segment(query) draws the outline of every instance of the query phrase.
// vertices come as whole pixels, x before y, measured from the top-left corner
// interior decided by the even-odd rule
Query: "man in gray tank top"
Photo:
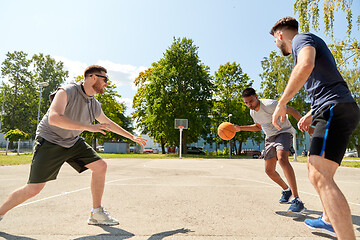
[[[123,136],[143,146],[146,144],[146,140],[142,138],[134,136],[109,119],[103,112],[100,104],[94,97],[95,93],[103,94],[107,83],[106,69],[97,65],[92,65],[87,68],[84,73],[84,82],[80,83],[73,83],[59,88],[57,91],[50,95],[51,105],[47,112],[39,124],[36,133],[36,139],[34,145],[34,153],[28,183],[24,186],[10,194],[3,204],[0,207],[0,221],[8,211],[30,198],[38,194],[44,187],[47,181],[55,180],[62,165],[66,162],[71,165],[74,169],[80,173],[88,169],[92,171],[91,187],[93,207],[91,214],[88,220],[88,224],[99,225],[115,225],[119,224],[118,220],[112,218],[106,210],[102,207],[101,202],[104,189],[107,164],[79,135],[84,131],[95,132],[99,132],[105,135],[105,131],[110,131]],[[92,124],[96,119],[100,124]]]

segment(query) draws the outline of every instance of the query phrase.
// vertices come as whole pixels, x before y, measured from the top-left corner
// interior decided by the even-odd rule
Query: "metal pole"
[[[5,93],[4,88],[2,92],[3,92],[3,97],[2,108],[1,112],[0,127],[0,133],[1,131],[2,122],[4,107]]]
[[[231,160],[231,138],[229,141],[229,157]],[[230,117],[233,115],[231,114],[228,115],[229,119],[229,124],[230,122]]]
[[[19,138],[18,143],[17,155],[20,155],[20,140]]]
[[[297,161],[297,155],[296,148],[297,150],[296,135],[296,131],[297,130],[293,129],[293,147],[295,152],[294,155],[294,161]]]
[[[42,86],[40,86],[40,90],[39,103],[38,110],[37,121],[37,125],[35,126],[38,126],[39,120],[40,111],[41,101],[42,90]]]
[[[179,159],[183,158],[182,157],[182,132],[183,128],[180,128],[180,139],[179,154]]]

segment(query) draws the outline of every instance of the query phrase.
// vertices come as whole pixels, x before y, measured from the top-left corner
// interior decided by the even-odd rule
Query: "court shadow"
[[[147,239],[150,240],[161,240],[165,238],[166,237],[167,237],[177,234],[182,233],[195,232],[188,229],[181,228],[181,229],[174,230],[170,231],[163,232],[155,234],[154,234]]]
[[[37,240],[33,238],[19,236],[8,234],[9,233],[0,232],[0,238],[3,238],[7,240]]]
[[[109,233],[105,233],[92,236],[87,236],[73,239],[76,240],[111,240],[115,239],[120,240],[128,239],[136,235],[134,235],[134,234],[119,228],[108,226],[97,226]]]

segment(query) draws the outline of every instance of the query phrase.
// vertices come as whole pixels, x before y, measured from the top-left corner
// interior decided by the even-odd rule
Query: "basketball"
[[[220,124],[218,128],[218,134],[221,139],[225,140],[229,140],[233,138],[235,136],[236,132],[234,125],[228,122],[224,122]]]

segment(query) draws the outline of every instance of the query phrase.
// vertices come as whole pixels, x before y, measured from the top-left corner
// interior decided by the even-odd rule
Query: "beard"
[[[280,44],[279,48],[281,51],[283,55],[284,56],[288,56],[290,53],[291,52],[287,52],[285,48],[285,44],[283,43],[281,43],[281,46]]]
[[[96,93],[103,94],[104,92],[104,87],[102,87],[102,85],[100,81],[97,81],[92,87]]]

